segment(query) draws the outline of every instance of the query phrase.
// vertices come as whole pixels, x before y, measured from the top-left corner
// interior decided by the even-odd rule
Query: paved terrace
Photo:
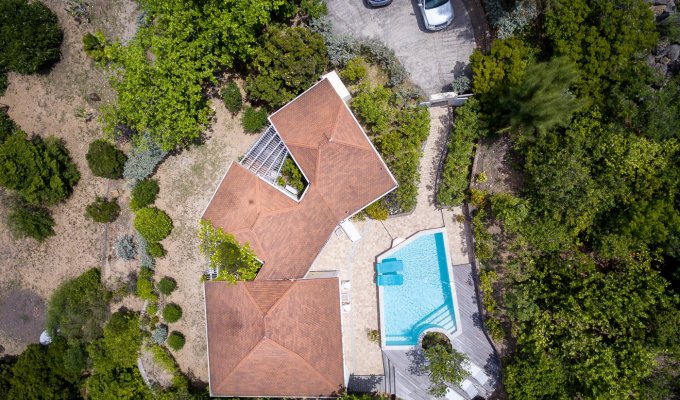
[[[433,201],[436,176],[451,123],[448,108],[430,108],[431,130],[425,145],[420,167],[421,176],[417,206],[411,214],[393,217],[384,222],[369,220],[355,223],[363,238],[353,244],[340,229],[336,230],[312,266],[310,272],[335,270],[340,271],[340,280],[350,280],[351,310],[343,313],[343,343],[346,366],[351,375],[363,377],[367,386],[380,387],[384,373],[382,352],[378,343],[368,341],[367,330],[379,328],[377,291],[374,265],[376,256],[391,247],[392,239],[399,237],[405,238],[421,230],[440,227],[446,228],[450,248],[448,249],[451,260],[460,304],[463,329],[484,340],[467,340],[465,334],[457,340],[464,351],[475,349],[474,362],[485,367],[486,361],[493,353],[481,330],[475,330],[472,317],[478,312],[470,270],[467,238],[463,224],[457,222],[455,216],[463,213],[461,209],[443,210],[436,208]],[[414,385],[399,376],[397,384]],[[419,389],[423,394],[427,387]]]

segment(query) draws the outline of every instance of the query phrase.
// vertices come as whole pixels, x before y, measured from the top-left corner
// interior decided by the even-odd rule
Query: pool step
[[[433,327],[437,327],[446,331],[452,335],[456,330],[456,324],[451,313],[446,305],[442,305],[420,321],[415,327],[415,328],[420,330],[424,328]],[[414,334],[418,334],[415,331]]]

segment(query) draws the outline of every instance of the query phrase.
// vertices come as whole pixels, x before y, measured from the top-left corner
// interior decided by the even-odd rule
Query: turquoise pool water
[[[382,286],[381,304],[384,321],[383,332],[386,346],[413,346],[417,344],[419,337],[426,329],[439,328],[454,334],[456,325],[451,286],[452,280],[448,271],[445,242],[442,231],[417,237],[392,253],[384,255],[381,260],[393,258],[403,261],[404,267],[403,271],[404,283],[398,286]]]

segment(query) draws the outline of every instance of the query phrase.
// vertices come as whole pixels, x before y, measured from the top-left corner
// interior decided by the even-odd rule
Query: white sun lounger
[[[466,400],[464,397],[457,392],[450,388],[447,388],[447,391],[445,397],[448,400]]]
[[[490,379],[490,377],[478,366],[474,364],[470,364],[468,371],[472,377],[473,378],[481,385],[485,385]]]
[[[479,394],[478,390],[477,389],[474,385],[469,379],[465,379],[460,385],[463,390],[466,394],[467,393],[470,398],[473,398]]]

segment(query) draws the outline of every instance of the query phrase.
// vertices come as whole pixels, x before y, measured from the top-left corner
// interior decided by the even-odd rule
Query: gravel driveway
[[[455,18],[451,25],[443,31],[431,32],[424,30],[421,13],[417,8],[417,0],[394,0],[391,5],[380,8],[368,8],[362,0],[327,0],[329,15],[333,23],[333,29],[338,34],[348,34],[379,39],[392,48],[411,76],[412,81],[421,87],[428,94],[446,91],[453,78],[460,75],[468,70],[469,57],[476,46],[469,15],[461,0],[452,0]]]

